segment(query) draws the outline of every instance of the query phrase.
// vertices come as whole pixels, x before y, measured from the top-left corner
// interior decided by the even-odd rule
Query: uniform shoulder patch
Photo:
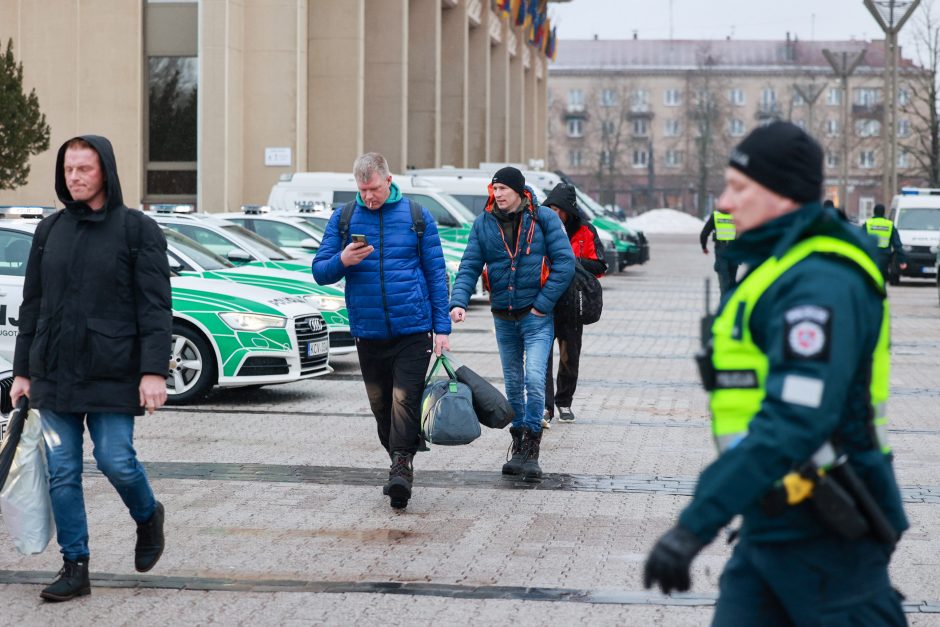
[[[829,359],[831,333],[831,310],[827,308],[813,305],[805,305],[790,309],[784,314],[785,322],[785,355],[786,359],[825,361]]]

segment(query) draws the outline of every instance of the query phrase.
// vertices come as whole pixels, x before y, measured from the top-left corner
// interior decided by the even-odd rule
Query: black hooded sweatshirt
[[[140,415],[139,384],[142,374],[166,375],[168,371],[172,324],[170,285],[165,236],[152,219],[124,205],[112,146],[104,136],[81,136],[98,154],[105,177],[106,199],[104,208],[94,212],[83,202],[73,201],[66,185],[63,163],[68,141],[58,151],[55,172],[56,193],[66,208],[38,224],[27,266],[14,361],[14,375],[31,378],[30,406],[58,412],[108,412]]]

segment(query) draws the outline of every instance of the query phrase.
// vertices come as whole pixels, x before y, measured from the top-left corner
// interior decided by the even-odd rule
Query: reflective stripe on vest
[[[715,237],[717,241],[729,241],[736,239],[736,231],[732,216],[729,214],[718,211],[713,211],[713,218],[715,229]]]
[[[883,453],[891,452],[886,439],[887,423],[886,406],[888,397],[890,360],[889,345],[890,322],[888,301],[884,296],[884,280],[878,268],[866,252],[848,243],[831,237],[817,236],[800,242],[780,258],[770,258],[750,273],[731,295],[712,326],[712,361],[715,371],[715,389],[710,392],[713,434],[720,454],[735,446],[747,435],[749,423],[759,411],[766,394],[766,379],[769,368],[768,358],[753,341],[749,325],[751,314],[764,293],[795,264],[815,253],[834,254],[853,262],[874,281],[883,295],[883,318],[877,343],[873,354],[870,390],[873,432]]]
[[[884,249],[889,247],[893,228],[893,224],[889,219],[881,217],[873,217],[866,220],[866,230],[869,235],[876,235],[878,239],[878,247]]]

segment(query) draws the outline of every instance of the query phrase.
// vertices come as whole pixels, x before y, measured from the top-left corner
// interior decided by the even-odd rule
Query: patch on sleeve
[[[788,310],[785,314],[785,355],[786,359],[825,361],[829,360],[831,332],[831,311],[827,308],[811,305],[805,305]]]
[[[823,380],[797,375],[787,375],[784,379],[783,383],[782,396],[783,401],[811,408],[816,408],[820,407],[825,386]]]

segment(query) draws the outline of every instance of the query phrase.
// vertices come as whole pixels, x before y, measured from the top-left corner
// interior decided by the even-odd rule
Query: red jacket
[[[606,264],[603,254],[603,247],[593,229],[583,222],[576,232],[570,236],[570,242],[575,256],[585,269],[594,274],[599,278],[606,272]],[[586,259],[588,263],[584,263]],[[592,261],[596,263],[590,263]]]

